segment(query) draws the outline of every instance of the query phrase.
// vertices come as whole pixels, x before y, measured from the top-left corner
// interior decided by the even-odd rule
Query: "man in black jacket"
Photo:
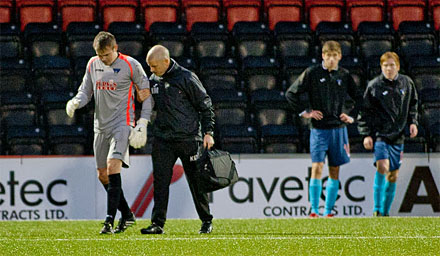
[[[397,73],[400,69],[400,63],[398,55],[393,52],[385,52],[380,59],[382,74],[373,79],[368,85],[364,95],[364,105],[360,113],[359,122],[359,130],[361,134],[365,136],[363,143],[365,148],[369,150],[373,149],[374,143],[374,161],[377,169],[374,182],[374,207],[373,216],[388,216],[390,208],[394,198],[396,187],[396,182],[398,175],[403,153],[404,133],[405,127],[409,125],[411,138],[417,136],[418,131],[417,127],[418,123],[417,118],[417,93],[413,81],[407,76]]]
[[[307,68],[290,87],[287,91],[286,97],[295,113],[297,113],[304,118],[311,118],[310,147],[312,162],[312,171],[309,188],[309,194],[311,205],[311,209],[310,218],[317,218],[319,215],[319,201],[322,189],[322,183],[321,179],[323,167],[326,155],[328,156],[329,174],[329,178],[326,185],[326,195],[324,216],[329,217],[333,216],[332,210],[336,200],[339,188],[339,166],[349,162],[349,145],[346,124],[354,123],[354,119],[346,113],[346,107],[347,93],[358,105],[363,97],[357,88],[353,79],[347,70],[337,65],[342,57],[340,44],[335,41],[328,41],[323,45],[322,52],[322,56],[323,60],[322,64],[317,65]],[[309,101],[303,105],[300,101],[301,94],[307,94]],[[353,116],[358,115],[355,112]]]
[[[167,207],[169,196],[169,188],[173,172],[173,167],[177,159],[181,159],[198,215],[203,222],[199,233],[210,233],[212,229],[212,216],[210,212],[207,194],[200,192],[197,182],[197,158],[201,155],[203,141],[203,148],[211,148],[214,143],[213,135],[214,125],[214,114],[211,100],[197,76],[192,72],[182,67],[172,59],[170,59],[169,52],[164,46],[156,45],[149,50],[146,59],[152,73],[150,80],[150,89],[154,102],[154,109],[158,113],[153,123],[153,135],[155,139],[152,146],[153,175],[154,179],[154,207],[152,213],[152,222],[150,226],[141,230],[141,234],[162,234],[166,219]]]

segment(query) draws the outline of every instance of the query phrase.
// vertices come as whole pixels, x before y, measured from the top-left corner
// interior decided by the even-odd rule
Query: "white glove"
[[[69,117],[72,118],[74,115],[75,110],[78,108],[79,104],[79,100],[74,98],[70,100],[69,100],[66,105],[66,112]]]
[[[147,130],[148,120],[144,118],[140,118],[137,122],[137,124],[135,128],[131,130],[130,137],[129,135],[129,140],[130,146],[137,149],[142,147],[146,144],[147,138]]]

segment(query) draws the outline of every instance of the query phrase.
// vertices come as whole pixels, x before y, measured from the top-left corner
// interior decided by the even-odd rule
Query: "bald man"
[[[152,222],[150,226],[141,230],[141,234],[162,234],[165,223],[169,196],[169,188],[173,172],[173,167],[178,158],[181,160],[197,212],[202,223],[199,233],[203,234],[212,233],[212,216],[210,212],[207,194],[200,191],[197,182],[197,165],[196,161],[204,148],[211,148],[214,143],[213,135],[214,125],[214,114],[211,100],[197,76],[192,72],[182,67],[170,57],[168,49],[160,45],[156,45],[149,50],[146,59],[152,73],[150,80],[150,89],[154,102],[154,109],[158,113],[153,124],[153,135],[155,139],[152,146],[153,175],[154,179],[154,207],[152,213]]]

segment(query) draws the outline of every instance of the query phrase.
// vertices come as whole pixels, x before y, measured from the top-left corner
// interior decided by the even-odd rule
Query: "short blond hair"
[[[340,54],[342,53],[340,44],[336,41],[330,40],[325,42],[322,48],[322,53],[333,52],[338,52]]]
[[[93,48],[97,51],[101,51],[109,47],[113,48],[116,44],[116,40],[113,34],[112,34],[108,32],[102,31],[98,33],[94,39],[93,46]]]
[[[398,68],[400,68],[400,59],[398,55],[394,52],[385,52],[380,58],[380,65],[382,66],[383,63],[389,59],[393,59],[395,62]]]

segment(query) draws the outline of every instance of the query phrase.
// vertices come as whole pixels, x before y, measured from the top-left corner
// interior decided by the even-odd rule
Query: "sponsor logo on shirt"
[[[384,96],[388,94],[388,91],[385,91],[382,93]]]
[[[99,72],[104,72],[104,69],[101,69],[97,68],[96,71]]]
[[[337,79],[337,82],[340,87],[342,83],[342,80],[341,79]]]
[[[327,80],[325,78],[321,78],[320,81],[322,83],[323,83]]]
[[[118,84],[113,81],[115,80],[105,81],[98,80],[96,83],[96,89],[99,90],[116,90],[117,86],[117,85]]]

